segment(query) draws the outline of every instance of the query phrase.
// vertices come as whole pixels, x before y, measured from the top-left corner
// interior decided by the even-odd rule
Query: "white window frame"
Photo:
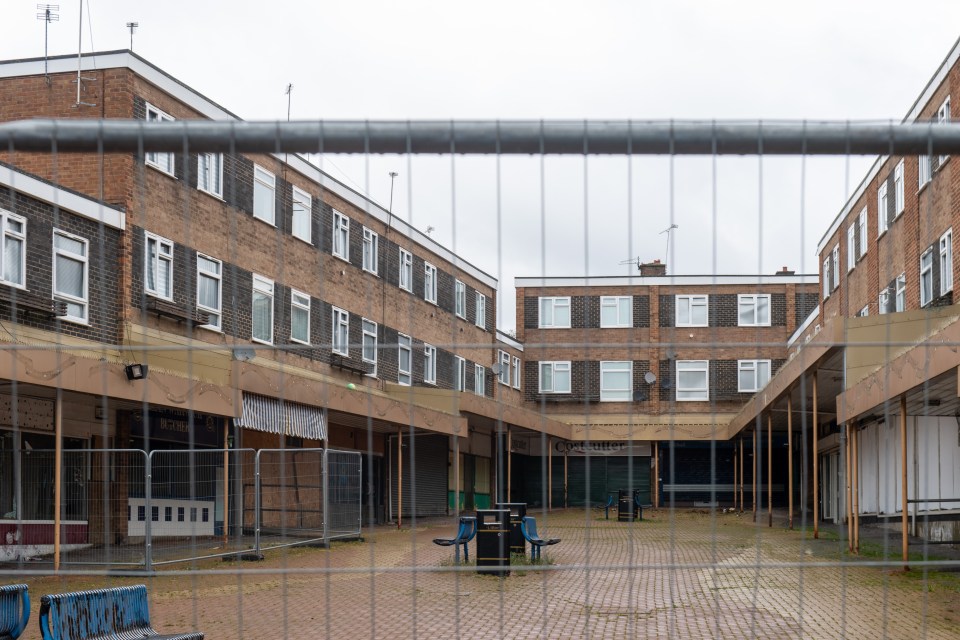
[[[486,386],[485,384],[486,376],[485,366],[479,364],[475,364],[474,389],[475,394],[482,397],[485,396]]]
[[[174,242],[155,234],[145,231],[144,250],[144,291],[148,295],[170,301],[173,301],[174,277]],[[157,288],[161,267],[167,271],[167,281],[168,291],[161,291]],[[150,253],[151,243],[155,244],[157,250],[155,257],[151,258]],[[151,273],[153,277],[154,289],[149,285]],[[167,254],[162,251],[163,247],[167,247]]]
[[[895,210],[895,218],[900,216],[903,213],[905,205],[904,184],[904,162],[902,159],[894,169]]]
[[[460,356],[455,356],[454,385],[454,390],[461,392],[465,391],[465,386],[466,362],[464,358]]]
[[[61,319],[83,324],[88,324],[89,308],[89,240],[55,228],[53,232],[53,297],[68,302],[68,314]],[[57,281],[57,261],[58,257],[74,261],[81,262],[83,274],[82,281],[82,296],[78,297],[72,294],[59,291]],[[84,248],[82,256],[66,249],[61,249],[56,246],[56,235],[82,244]],[[69,312],[70,308],[69,303],[81,307],[82,315],[74,315]]]
[[[463,319],[466,319],[466,284],[459,280],[455,280],[455,315]]]
[[[600,296],[600,328],[628,328],[632,327],[633,319],[632,296]],[[612,323],[605,323],[604,318],[604,309],[608,310],[612,309],[616,320]],[[622,304],[626,301],[626,311],[624,314]]]
[[[292,224],[291,232],[293,236],[309,244],[312,244],[312,196],[307,192],[293,185],[292,190]]]
[[[952,290],[953,284],[953,260],[952,237],[952,228],[950,228],[940,237],[939,242],[940,280],[940,296]]]
[[[840,247],[839,243],[832,249],[832,265],[833,291],[840,287]]]
[[[424,300],[437,305],[437,267],[428,262],[425,262],[424,267]]]
[[[704,327],[709,326],[709,296],[704,294],[697,295],[675,295],[675,326],[680,327]],[[694,322],[694,307],[703,307],[704,322],[698,322]],[[687,311],[686,318],[681,318],[681,301],[687,301]]]
[[[276,197],[276,178],[274,174],[261,166],[254,164],[253,205],[253,216],[262,221],[276,227],[275,203]],[[267,211],[258,211],[256,194],[258,190],[267,190],[270,196],[268,200],[269,206]]]
[[[905,298],[906,278],[904,272],[897,277],[896,281],[895,304],[895,312],[903,312],[905,309]]]
[[[919,261],[920,267],[919,266],[920,307],[926,307],[934,299],[933,282],[933,249],[929,248],[921,254]]]
[[[398,285],[401,289],[411,292],[413,291],[412,253],[402,248],[399,248],[399,262]]]
[[[362,269],[377,276],[378,274],[379,262],[379,237],[377,233],[364,225],[363,232]]]
[[[499,369],[498,374],[498,380],[501,385],[510,386],[510,381],[511,357],[509,353],[499,349],[498,364]]]
[[[937,116],[938,123],[946,123],[951,120],[950,107],[950,96],[947,96],[944,101],[938,109]],[[949,155],[940,155],[939,158],[938,168],[944,164],[949,157]]]
[[[572,392],[572,374],[570,361],[541,361],[538,365],[538,390],[540,394],[568,394]],[[557,372],[565,373],[568,381],[568,387],[564,389],[556,387]],[[551,381],[550,388],[544,387],[544,369],[549,369]]]
[[[413,368],[412,355],[412,340],[410,336],[398,332],[398,384],[409,387],[412,383],[412,372]],[[404,354],[406,354],[406,359],[407,365],[406,370],[403,366]]]
[[[290,336],[290,341],[310,345],[311,298],[309,294],[298,291],[291,288],[291,313]],[[294,337],[294,326],[293,319],[296,312],[306,313],[306,339],[301,339]]]
[[[486,330],[486,296],[477,290],[475,293],[476,302],[475,311],[475,325],[481,329]]]
[[[333,211],[331,252],[333,256],[349,262],[350,217],[335,209]]]
[[[738,326],[771,326],[772,304],[771,294],[738,294]],[[753,322],[749,323],[744,323],[741,318],[741,307],[750,306],[751,304],[753,308]],[[767,303],[767,317],[765,321],[758,317],[760,313],[760,307],[759,302],[761,298],[765,298]]]
[[[859,257],[861,257],[867,253],[868,245],[868,211],[867,206],[864,206],[858,217],[859,230],[860,246]]]
[[[869,304],[863,306],[857,314],[857,317],[867,317],[869,314]]]
[[[831,271],[830,265],[831,259],[829,255],[823,260],[822,285],[822,294],[823,299],[829,298],[831,291],[831,286],[832,280],[830,271]]]
[[[26,259],[27,247],[26,243],[27,233],[27,220],[19,215],[0,209],[0,225],[2,225],[2,239],[0,239],[0,265],[4,265],[0,272],[0,281],[7,285],[22,289],[26,289]],[[7,278],[6,267],[7,261],[6,257],[8,241],[20,243],[20,257],[19,266],[20,282]],[[21,226],[21,230],[17,231],[11,228],[11,221]]]
[[[145,152],[145,164],[154,168],[172,177],[175,175],[175,154],[171,152],[155,152]],[[176,119],[167,113],[148,103],[146,105],[146,122],[172,122]]]
[[[207,329],[218,331],[222,330],[222,308],[223,304],[222,291],[222,280],[223,266],[221,261],[205,254],[198,253],[196,262],[197,276],[197,286],[196,297],[198,310],[204,312],[208,315],[208,323],[202,326]],[[215,281],[217,296],[218,307],[214,308],[200,303],[200,287],[202,277]],[[217,269],[215,273],[201,267],[201,260],[205,260],[214,264],[215,262]]]
[[[693,401],[709,401],[709,361],[705,360],[689,360],[691,361],[678,360],[676,363],[676,399],[678,402]],[[681,372],[692,373],[703,373],[703,378],[704,382],[703,386],[691,387],[682,387],[680,383]],[[684,398],[681,394],[687,394]]]
[[[373,366],[372,370],[368,375],[376,378],[378,369],[378,323],[366,318],[362,318],[361,325],[362,331],[361,358],[363,362],[371,363]],[[372,348],[373,358],[367,356],[368,347]]]
[[[756,360],[738,360],[738,392],[743,393],[753,393],[762,389],[769,381],[772,375],[772,364],[770,359],[758,359]],[[753,378],[753,384],[746,388],[742,383],[741,373],[750,372]],[[761,383],[763,366],[766,368],[766,379]]]
[[[633,361],[600,361],[600,402],[630,402],[632,399]],[[605,374],[621,374],[627,373],[627,387],[619,388],[609,385]]]
[[[424,343],[424,383],[435,385],[436,383],[437,355],[436,348],[430,344]]]
[[[856,265],[856,229],[855,225],[850,225],[847,230],[847,261],[848,273],[854,269]]]
[[[922,189],[932,178],[932,172],[931,157],[928,155],[918,156],[918,189]]]
[[[888,205],[887,181],[880,182],[878,189],[877,201],[878,203],[878,237],[882,236],[887,231],[888,227],[887,213]]]
[[[882,315],[889,313],[888,307],[889,303],[890,293],[889,288],[885,288],[879,292],[878,297],[878,313]]]
[[[512,377],[513,387],[518,390],[522,389],[521,388],[520,371],[520,366],[521,362],[519,357],[514,356],[513,358]]]
[[[223,154],[209,152],[198,154],[197,163],[197,189],[219,199],[223,199]]]
[[[568,296],[555,297],[538,297],[538,324],[539,328],[571,328],[571,298]],[[566,310],[566,323],[557,321],[557,310]],[[549,309],[549,319],[546,313]]]
[[[349,357],[349,314],[347,311],[337,307],[332,307],[331,318],[331,352]]]
[[[251,302],[251,340],[255,342],[266,344],[273,344],[274,332],[275,290],[275,284],[273,280],[257,274],[253,274],[252,297],[259,293],[265,295],[269,298],[270,305],[269,324],[269,339],[255,337],[253,305]]]

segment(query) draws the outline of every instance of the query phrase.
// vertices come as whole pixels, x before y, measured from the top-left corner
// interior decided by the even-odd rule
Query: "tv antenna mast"
[[[77,79],[77,98],[74,107],[87,106],[93,107],[96,104],[81,102],[82,85],[84,80],[92,80],[95,78],[86,78],[82,77],[82,38],[83,16],[83,0],[79,0],[79,27],[78,32]]]
[[[635,259],[633,258],[625,260],[619,262],[620,265],[636,264],[638,271],[641,270],[641,259],[638,255]]]
[[[669,227],[660,232],[660,234],[666,234],[666,246],[664,262],[669,264],[669,254],[670,240],[672,231],[679,228],[676,223],[672,223]]]
[[[126,25],[130,32],[130,49],[131,53],[134,49],[133,44],[133,36],[135,32],[139,25],[138,22],[127,22]]]
[[[55,12],[59,11],[59,5],[47,4],[37,4],[36,7],[38,11],[36,15],[37,19],[45,21],[45,46],[44,50],[45,76],[46,83],[49,85],[51,83],[48,72],[48,30],[50,22],[59,21],[59,15]]]

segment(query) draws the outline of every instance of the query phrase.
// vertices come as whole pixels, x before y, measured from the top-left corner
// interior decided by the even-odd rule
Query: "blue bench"
[[[439,546],[454,546],[455,550],[455,560],[456,564],[460,564],[460,547],[462,544],[465,563],[469,561],[468,544],[477,534],[476,518],[471,516],[461,516],[457,533],[454,538],[437,538],[432,541]]]
[[[609,510],[614,504],[615,500],[613,494],[608,494],[608,498],[606,504],[604,505],[605,515],[605,519],[609,520]]]
[[[147,593],[145,585],[122,587],[41,596],[40,627],[43,640],[74,640],[131,638],[157,640],[203,640],[205,634],[198,632],[164,635],[160,634],[150,626]]]
[[[643,521],[643,506],[640,501],[639,497],[639,493],[634,493],[634,502],[636,510],[636,515],[638,520]]]
[[[30,603],[27,584],[15,584],[14,585],[0,586],[0,640],[16,640],[22,633],[28,621],[30,612]]]
[[[535,518],[526,515],[521,521],[521,530],[526,541],[531,544],[531,560],[534,561],[541,559],[541,547],[546,546],[554,545],[562,541],[558,538],[541,538],[537,531],[537,527]]]

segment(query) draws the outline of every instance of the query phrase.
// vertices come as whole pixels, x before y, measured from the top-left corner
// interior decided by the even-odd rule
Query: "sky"
[[[80,39],[83,52],[130,48],[129,22],[139,23],[132,43],[136,53],[245,120],[287,119],[287,84],[293,84],[289,106],[291,119],[541,119],[814,120],[900,121],[960,35],[960,1],[924,0],[920,11],[894,1],[810,0],[802,4],[746,0],[523,1],[449,2],[326,1],[168,0],[66,0],[59,4],[59,21],[48,26],[50,55],[76,54]],[[710,157],[326,156],[314,160],[328,173],[385,206],[468,261],[499,280],[498,327],[514,328],[514,277],[630,275],[637,268],[623,262],[664,260],[671,274],[770,274],[785,266],[802,273],[817,273],[816,245],[864,174],[874,158]],[[42,57],[45,31],[34,0],[4,0],[0,58]],[[398,173],[391,192],[390,171]]]

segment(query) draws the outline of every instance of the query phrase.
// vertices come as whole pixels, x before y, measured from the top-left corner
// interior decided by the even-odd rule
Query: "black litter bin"
[[[509,510],[510,514],[510,535],[509,539],[510,553],[526,555],[526,543],[521,528],[522,519],[526,516],[526,503],[495,503],[495,509]]]
[[[632,491],[623,489],[619,490],[618,513],[618,521],[624,522],[628,522],[635,519],[634,498]]]
[[[504,576],[509,575],[510,558],[509,533],[510,511],[505,509],[493,509],[491,510],[477,510],[476,556],[478,573],[493,574]]]

